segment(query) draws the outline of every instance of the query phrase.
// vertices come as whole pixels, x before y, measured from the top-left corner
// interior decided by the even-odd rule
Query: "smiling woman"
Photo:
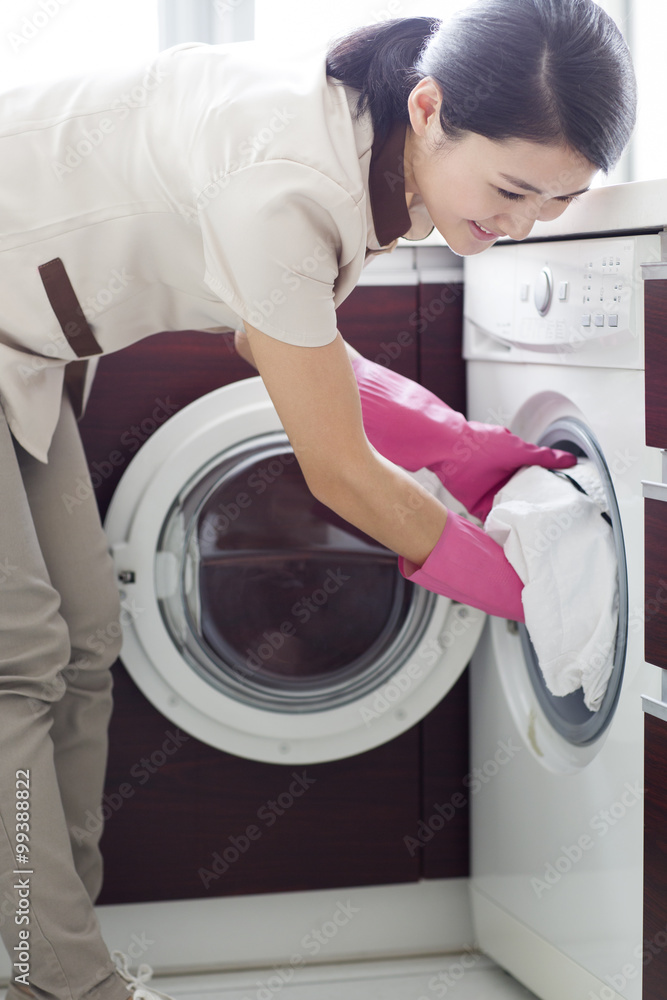
[[[551,220],[562,212],[573,197],[584,192],[599,169],[608,172],[619,158],[632,133],[636,111],[636,83],[628,49],[615,23],[594,3],[562,3],[557,0],[482,0],[444,24],[434,19],[421,18],[399,21],[361,28],[334,44],[328,55],[328,73],[361,91],[358,114],[369,108],[376,133],[406,122],[405,163],[406,191],[420,194],[437,229],[455,251],[465,255],[482,251],[501,235],[524,239],[536,220]]]
[[[429,157],[419,155],[420,133],[416,130],[406,134],[405,169],[407,191],[421,192],[436,227],[454,252],[464,255],[480,253],[503,235],[519,241],[529,234],[535,221],[546,221],[558,217],[576,196],[587,190],[598,168],[566,145],[548,146],[524,140],[494,141],[472,132],[453,142],[451,146]],[[411,109],[430,101],[434,111],[438,107],[437,85],[426,78],[413,91],[408,102]]]
[[[537,218],[552,218],[618,157],[632,129],[636,89],[627,50],[616,27],[591,0],[485,0],[449,23],[415,17],[373,25],[304,60],[287,59],[279,46],[185,44],[172,46],[145,63],[20,87],[3,94],[0,134],[0,260],[0,555],[12,569],[0,599],[0,822],[8,831],[15,820],[15,775],[31,772],[30,861],[40,878],[32,882],[29,985],[38,1000],[124,1000],[137,987],[111,959],[92,911],[103,873],[97,833],[82,843],[71,833],[100,808],[111,697],[110,667],[118,651],[120,609],[114,567],[99,520],[73,412],[87,396],[96,357],[120,350],[159,330],[245,330],[238,342],[258,367],[312,493],[331,509],[397,554],[402,574],[429,590],[500,616],[523,621],[522,583],[501,549],[481,528],[447,509],[407,473],[428,467],[473,516],[484,519],[499,488],[523,465],[566,468],[575,456],[527,443],[501,427],[470,423],[421,387],[347,350],[336,326],[336,310],[355,287],[369,258],[393,250],[401,237],[422,240],[435,225],[459,254],[480,253],[503,233],[522,239]],[[0,895],[12,900],[15,853],[9,836],[0,841]],[[18,947],[15,924],[0,924],[9,955]]]

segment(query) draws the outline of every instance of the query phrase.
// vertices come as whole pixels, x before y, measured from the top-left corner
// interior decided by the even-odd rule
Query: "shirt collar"
[[[369,194],[376,238],[380,246],[384,246],[407,233],[411,229],[412,221],[407,206],[405,194],[404,152],[407,125],[405,122],[395,121],[386,133],[374,136],[369,173]]]
[[[386,133],[373,139],[368,181],[370,207],[375,238],[380,249],[389,245],[391,250],[399,237],[413,241],[422,240],[432,232],[434,226],[421,195],[413,193],[409,210],[406,201],[404,163],[404,152],[407,123],[395,122]]]

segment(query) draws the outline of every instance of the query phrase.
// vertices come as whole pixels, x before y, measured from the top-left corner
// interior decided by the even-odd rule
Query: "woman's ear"
[[[431,77],[424,77],[412,90],[408,98],[408,107],[412,129],[418,136],[424,136],[428,128],[439,127],[439,116],[442,99],[442,92],[437,82]]]

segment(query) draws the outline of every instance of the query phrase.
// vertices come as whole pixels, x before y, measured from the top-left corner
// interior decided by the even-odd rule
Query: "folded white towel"
[[[565,471],[587,491],[585,496],[563,476],[538,467],[527,467],[518,472],[494,498],[494,505],[485,522],[485,531],[503,547],[508,559],[525,585],[522,595],[526,624],[548,688],[555,695],[565,695],[582,687],[586,706],[592,711],[599,710],[613,665],[618,617],[617,561],[611,525],[601,516],[606,504],[604,491],[594,465],[590,460],[580,459],[577,466]]]

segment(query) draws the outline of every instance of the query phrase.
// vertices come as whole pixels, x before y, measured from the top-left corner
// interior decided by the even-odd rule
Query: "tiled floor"
[[[156,978],[149,984],[179,1000],[438,1000],[445,997],[449,1000],[538,1000],[535,996],[484,956],[472,953],[437,958],[355,963],[304,968],[286,966],[242,972],[203,976]]]

